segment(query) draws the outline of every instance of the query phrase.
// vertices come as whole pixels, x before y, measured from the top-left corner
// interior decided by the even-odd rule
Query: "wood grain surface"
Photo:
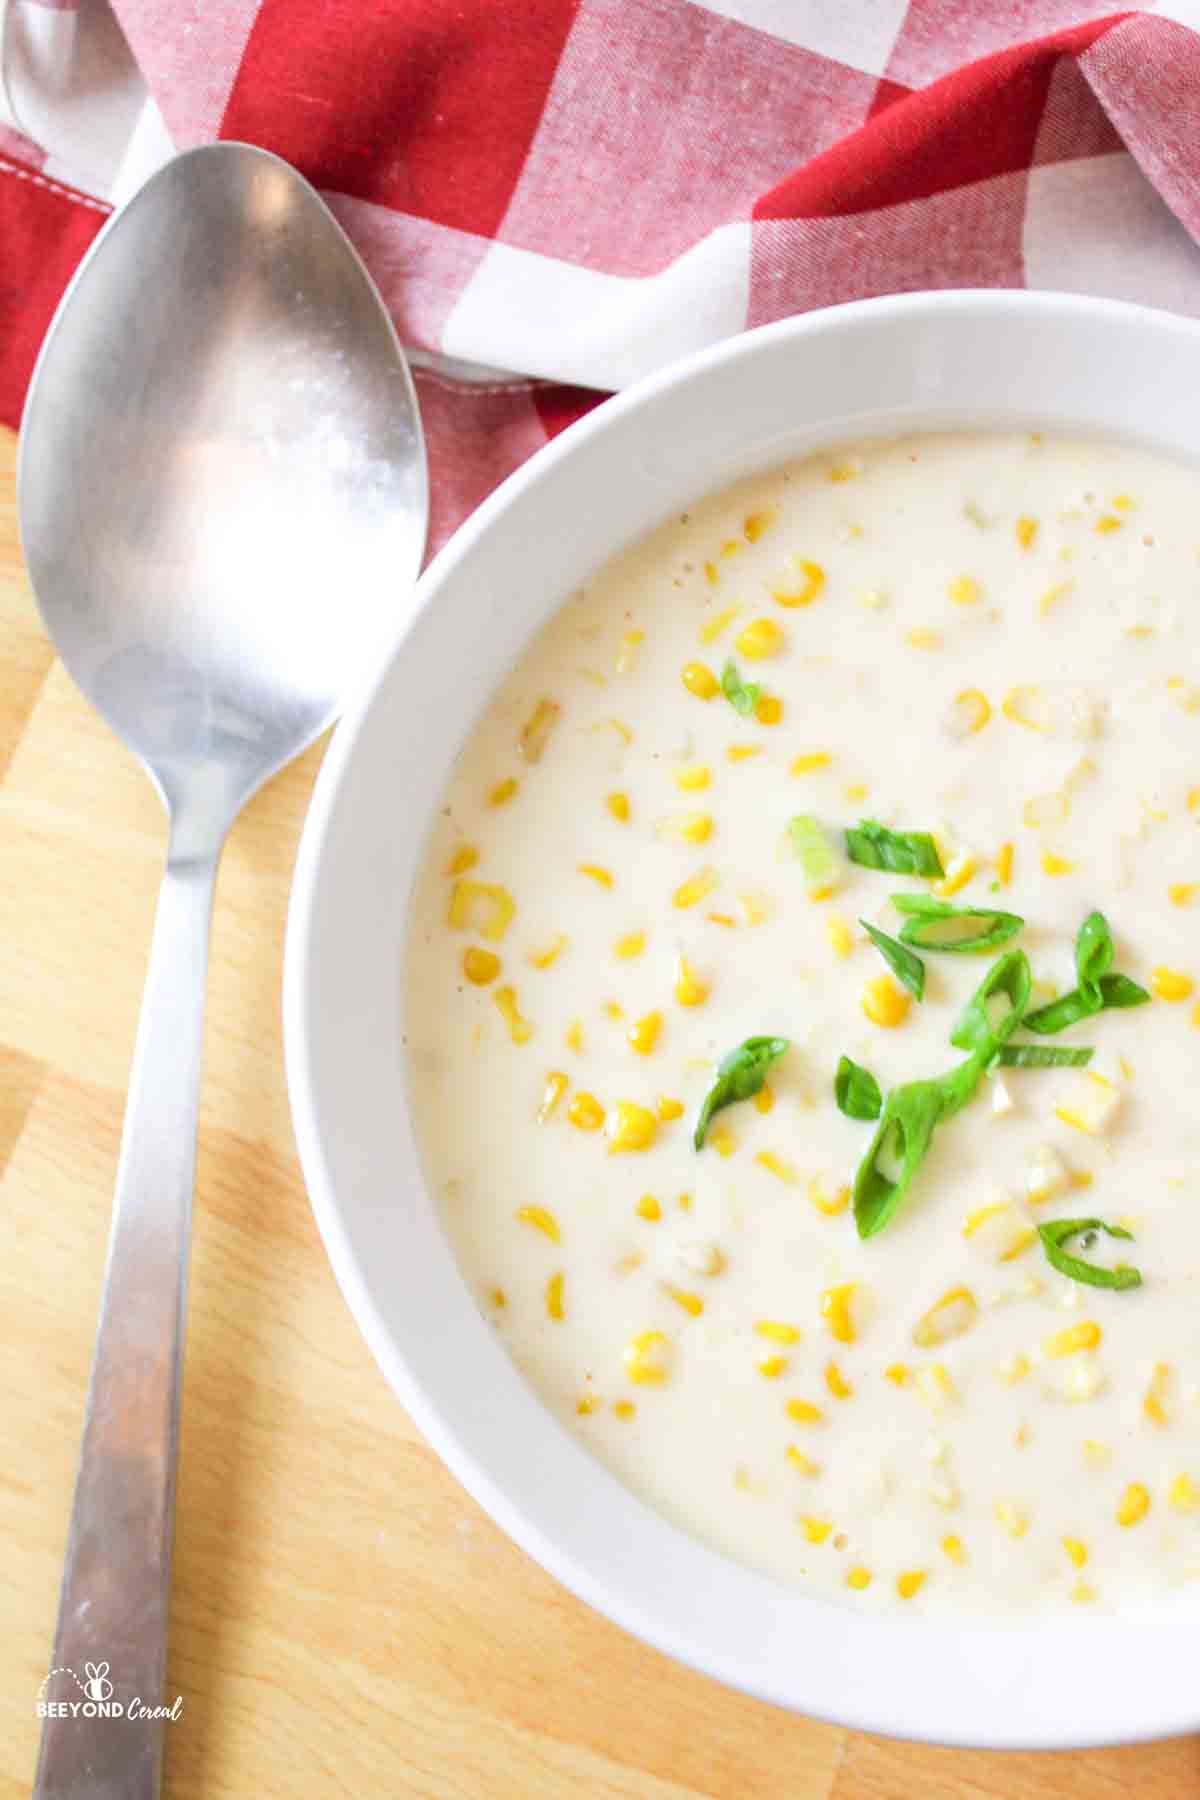
[[[183,1716],[168,1728],[167,1794],[182,1800],[378,1794],[392,1800],[551,1800],[581,1794],[619,1800],[1091,1800],[1181,1800],[1200,1791],[1200,1738],[1074,1756],[976,1755],[881,1741],[793,1717],[726,1691],[644,1648],[577,1602],[508,1542],[446,1473],[385,1386],[336,1289],[309,1212],[291,1135],[282,1064],[279,1005],[283,930],[290,874],[319,748],[264,790],[235,829],[222,866],[213,943],[184,1408],[168,1693],[183,1695]],[[47,644],[20,565],[13,497],[14,439],[0,438],[0,775],[5,909],[0,1007],[0,1333],[4,1370],[0,1408],[0,1795],[27,1794],[36,1752],[35,1699],[47,1662],[105,1243],[122,1108],[165,835],[157,801],[140,771],[78,695]]]

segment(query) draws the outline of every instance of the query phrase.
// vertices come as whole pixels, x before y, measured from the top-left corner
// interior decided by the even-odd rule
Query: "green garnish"
[[[1132,1233],[1122,1227],[1110,1225],[1098,1218],[1047,1221],[1038,1226],[1038,1232],[1047,1259],[1056,1270],[1073,1280],[1091,1286],[1123,1291],[1139,1286],[1143,1278],[1139,1269],[1121,1263],[1111,1269],[1093,1264],[1066,1251],[1063,1247],[1070,1239],[1078,1235],[1100,1231],[1115,1239],[1132,1241]]]
[[[835,1076],[834,1089],[837,1106],[844,1115],[857,1120],[874,1121],[880,1116],[883,1106],[881,1091],[875,1077],[867,1070],[843,1054],[839,1061]]]
[[[726,663],[721,674],[721,687],[726,698],[738,713],[744,717],[753,715],[762,693],[761,685],[744,682],[734,662],[730,658]]]
[[[1032,1068],[1083,1067],[1089,1063],[1094,1053],[1093,1048],[1072,1048],[1010,1043],[1001,1048],[997,1060],[1001,1066]]]
[[[922,960],[902,943],[882,932],[861,918],[860,923],[892,971],[919,1002],[923,998],[925,979],[925,969]]]
[[[1053,1035],[1105,1009],[1134,1007],[1149,1002],[1150,994],[1125,975],[1109,973],[1115,954],[1109,925],[1102,914],[1093,911],[1083,923],[1076,940],[1077,987],[1027,1015],[1024,1024],[1038,1035]]]
[[[991,908],[957,907],[924,894],[903,893],[890,896],[891,902],[898,912],[909,916],[900,931],[900,942],[926,950],[953,953],[982,953],[1006,942],[1024,927],[1024,919],[1017,915]]]
[[[924,832],[894,832],[871,820],[862,820],[857,827],[845,829],[846,852],[850,860],[863,866],[899,874],[942,878],[944,871],[932,837]]]
[[[752,1098],[762,1090],[768,1069],[784,1055],[789,1047],[789,1040],[780,1037],[756,1036],[748,1039],[723,1059],[717,1069],[717,1076],[702,1105],[693,1136],[694,1149],[698,1151],[702,1149],[711,1120],[717,1112],[737,1102]]]
[[[951,1043],[957,1047],[978,1053],[987,1050],[988,1060],[1005,1043],[1019,1024],[1029,1022],[1024,1017],[1032,986],[1032,979],[1028,960],[1023,950],[1009,951],[997,960],[974,993],[951,1034]]]
[[[837,877],[837,860],[835,852],[820,824],[812,815],[797,815],[790,820],[788,830],[792,846],[800,862],[807,886],[811,892],[832,887]]]

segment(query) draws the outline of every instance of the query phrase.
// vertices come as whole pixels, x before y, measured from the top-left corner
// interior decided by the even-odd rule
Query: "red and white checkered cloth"
[[[688,350],[769,319],[868,295],[963,286],[1055,288],[1118,296],[1200,315],[1200,0],[1096,16],[1096,0],[426,0],[113,0],[134,59],[179,148],[221,137],[254,141],[283,155],[320,188],[367,260],[408,345],[431,356],[417,375],[433,467],[435,546],[501,478],[598,397]],[[38,341],[70,271],[104,220],[104,202],[53,177],[71,158],[60,149],[50,164],[11,132],[0,141],[0,416],[15,420]],[[12,0],[17,9],[52,11],[51,36],[81,0]],[[490,366],[495,376],[467,379],[446,357]]]

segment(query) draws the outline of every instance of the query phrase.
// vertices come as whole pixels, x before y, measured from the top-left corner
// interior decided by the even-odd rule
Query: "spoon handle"
[[[139,1709],[162,1708],[186,1288],[209,930],[217,857],[188,861],[169,856],[158,905],[124,1123],[109,1249],[67,1546],[51,1672],[38,1703],[45,1718],[33,1800],[154,1800],[159,1794],[165,1719],[145,1716]]]

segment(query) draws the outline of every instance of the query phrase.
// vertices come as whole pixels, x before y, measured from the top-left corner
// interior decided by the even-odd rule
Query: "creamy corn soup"
[[[709,1544],[781,1578],[868,1608],[1008,1614],[1077,1606],[1110,1608],[1200,1575],[1200,940],[1200,511],[1195,473],[1142,451],[1087,442],[977,435],[916,438],[810,458],[705,500],[620,556],[561,608],[500,689],[457,762],[413,901],[405,1004],[412,1090],[429,1175],[466,1280],[508,1352],[557,1418],[636,1494]]]

